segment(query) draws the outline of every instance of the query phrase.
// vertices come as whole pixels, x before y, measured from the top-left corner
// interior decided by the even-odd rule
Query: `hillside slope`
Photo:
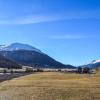
[[[40,50],[32,46],[27,44],[17,43],[13,43],[13,44],[6,46],[4,46],[4,45],[0,47],[0,54],[5,57],[16,62],[16,63],[20,64],[24,66],[31,66],[37,68],[43,67],[44,68],[74,68],[73,66],[69,65],[65,65],[57,61],[46,54],[44,53]]]
[[[17,50],[15,51],[0,51],[0,55],[1,54],[7,58],[16,62],[19,64],[26,66],[32,66],[38,68],[36,67],[40,68],[38,67],[49,68],[73,68],[73,66],[69,65],[65,65],[59,62],[58,62],[52,58],[45,54],[42,54],[34,51],[22,50]]]
[[[3,68],[20,68],[22,67],[15,62],[6,58],[1,55],[0,56],[0,67]]]

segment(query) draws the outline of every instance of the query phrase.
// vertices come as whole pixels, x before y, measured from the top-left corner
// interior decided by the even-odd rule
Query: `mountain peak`
[[[92,62],[93,64],[98,63],[100,63],[100,60],[93,60]]]
[[[35,51],[40,53],[42,52],[38,49],[30,45],[21,43],[13,43],[7,46],[0,46],[0,51],[10,51],[23,50]]]

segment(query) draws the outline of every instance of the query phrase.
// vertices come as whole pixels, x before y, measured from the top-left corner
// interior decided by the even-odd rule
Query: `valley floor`
[[[24,76],[10,80],[5,81],[0,83],[0,100],[100,100],[100,72],[99,72],[96,74],[91,76],[89,75],[77,74],[69,73],[51,72],[43,72],[41,73],[36,73],[25,76]]]

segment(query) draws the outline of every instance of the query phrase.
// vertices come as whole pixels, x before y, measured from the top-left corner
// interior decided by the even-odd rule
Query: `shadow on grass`
[[[4,81],[9,80],[23,76],[29,75],[34,73],[35,72],[30,72],[28,73],[0,73],[0,83]]]

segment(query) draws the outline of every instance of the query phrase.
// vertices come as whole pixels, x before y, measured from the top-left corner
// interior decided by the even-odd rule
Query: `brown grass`
[[[55,72],[45,72],[41,73],[37,73],[30,75],[29,75],[14,79],[0,83],[0,100],[100,100],[100,72],[99,72],[96,74],[91,76],[87,75],[75,74],[71,74]]]

